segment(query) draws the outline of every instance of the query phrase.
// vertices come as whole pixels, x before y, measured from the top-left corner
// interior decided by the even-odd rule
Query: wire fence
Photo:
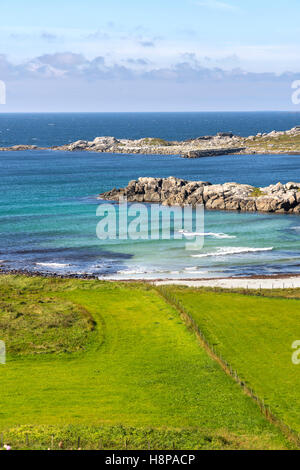
[[[232,377],[248,396],[250,396],[260,409],[262,413],[268,420],[270,422],[277,426],[286,436],[290,440],[300,448],[300,435],[282,420],[275,415],[268,404],[256,394],[254,390],[249,386],[240,377],[237,370],[232,367],[214,347],[207,339],[197,323],[195,321],[193,317],[175,296],[171,293],[169,289],[163,286],[155,286],[157,290],[167,302],[178,310],[188,326],[193,330],[201,344],[202,344],[211,357],[218,362],[226,373]]]
[[[99,450],[135,450],[137,446],[135,441],[131,442],[130,438],[126,437],[122,440],[117,439],[113,444],[111,439],[107,439],[107,442],[100,438],[96,443],[95,441],[91,443],[86,439],[82,439],[80,436],[73,439],[65,439],[65,440],[52,436],[48,438],[48,443],[45,437],[39,437],[29,432],[22,438],[15,439],[9,431],[6,433],[0,433],[0,451],[7,450],[30,450],[34,449],[39,450],[82,450],[86,449]],[[138,450],[153,450],[160,449],[160,446],[149,440],[145,440],[144,443],[139,442]],[[174,440],[170,445],[173,449],[179,449]],[[9,445],[5,443],[9,441]]]

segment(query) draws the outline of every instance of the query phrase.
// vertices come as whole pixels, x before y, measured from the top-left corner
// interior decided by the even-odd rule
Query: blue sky
[[[26,0],[12,0],[1,5],[0,50],[0,78],[7,83],[7,104],[4,110],[73,110],[77,106],[79,110],[119,111],[176,110],[180,110],[251,109],[293,109],[289,98],[291,80],[300,78],[300,25],[300,0],[263,0],[126,0],[72,0],[48,1]]]

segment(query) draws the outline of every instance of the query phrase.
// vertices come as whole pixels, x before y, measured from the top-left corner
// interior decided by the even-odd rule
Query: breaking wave
[[[71,265],[67,264],[51,262],[47,263],[48,262],[39,262],[41,263],[36,263],[37,266],[41,266],[50,268],[55,269],[62,269]]]
[[[240,254],[247,253],[254,253],[259,252],[272,251],[274,247],[262,248],[261,248],[239,247],[228,247],[224,248],[219,248],[217,251],[194,255],[190,255],[193,257],[198,258],[212,257],[219,256],[227,256]]]
[[[178,232],[182,234],[186,237],[191,237],[200,236],[207,237],[211,237],[219,239],[232,239],[236,238],[236,236],[223,233],[205,232],[190,232],[182,230]]]

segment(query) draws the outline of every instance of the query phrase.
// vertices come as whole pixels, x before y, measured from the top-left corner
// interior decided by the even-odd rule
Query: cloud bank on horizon
[[[172,111],[289,109],[297,110],[291,101],[291,86],[293,81],[300,79],[300,40],[298,22],[300,3],[296,0],[289,0],[289,8],[283,0],[259,2],[255,0],[171,0],[144,2],[136,0],[82,1],[53,0],[46,5],[35,0],[12,0],[1,7],[2,26],[0,30],[0,79],[7,84],[7,104],[0,111]]]

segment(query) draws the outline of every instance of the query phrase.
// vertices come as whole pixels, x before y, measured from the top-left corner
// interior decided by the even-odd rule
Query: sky
[[[0,106],[0,112],[21,111],[199,111],[229,110],[297,110],[291,99],[293,81],[300,79],[300,0],[239,0],[84,0],[53,0],[49,1],[25,0],[11,0],[1,4],[0,49],[0,78],[6,85],[6,104]]]

